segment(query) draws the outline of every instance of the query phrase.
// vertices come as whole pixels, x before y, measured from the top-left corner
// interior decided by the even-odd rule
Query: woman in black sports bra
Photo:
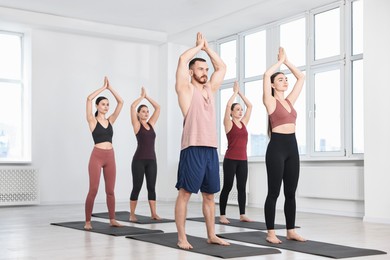
[[[160,114],[160,108],[159,104],[146,94],[144,87],[141,87],[141,95],[132,103],[130,111],[131,120],[133,127],[133,129],[137,139],[137,149],[133,157],[131,166],[132,172],[133,188],[130,197],[130,212],[129,221],[137,221],[135,213],[139,194],[143,183],[144,176],[145,176],[148,193],[148,198],[151,214],[151,219],[159,220],[160,218],[156,212],[156,194],[155,189],[157,174],[157,167],[155,151],[155,141],[156,135],[154,131],[154,126],[158,119]],[[138,106],[143,99],[145,99],[151,103],[154,109],[153,113],[149,118],[149,110],[147,106],[143,104]]]
[[[86,116],[93,138],[95,144],[90,159],[88,168],[89,172],[89,190],[85,204],[85,214],[86,220],[84,228],[87,230],[92,230],[91,217],[95,198],[97,194],[100,180],[101,172],[102,168],[105,181],[106,198],[111,226],[120,226],[122,225],[115,220],[115,199],[114,190],[116,175],[116,170],[115,157],[112,142],[113,131],[112,126],[116,120],[123,106],[123,100],[112,87],[105,76],[103,86],[92,93],[88,96],[86,106]],[[92,102],[103,90],[109,90],[113,95],[117,101],[117,105],[114,111],[110,116],[106,118],[106,114],[109,109],[109,100],[105,97],[101,96],[96,99],[95,105],[97,110],[94,115],[92,111]]]

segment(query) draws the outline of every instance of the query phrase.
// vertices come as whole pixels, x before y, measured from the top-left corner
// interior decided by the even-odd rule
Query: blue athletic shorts
[[[216,148],[212,147],[196,146],[191,146],[181,151],[178,170],[177,183],[175,187],[179,190],[181,188],[192,193],[198,193],[199,189],[203,193],[213,194],[219,192],[220,188],[219,165],[219,160]]]

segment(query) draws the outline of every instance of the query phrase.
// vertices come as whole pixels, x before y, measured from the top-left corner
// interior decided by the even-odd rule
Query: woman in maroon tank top
[[[234,176],[236,176],[238,196],[238,200],[240,217],[240,221],[247,222],[252,221],[245,215],[246,193],[246,185],[248,172],[247,153],[247,148],[248,134],[246,127],[250,118],[252,109],[252,105],[239,88],[238,82],[235,82],[233,88],[233,94],[228,101],[226,106],[224,120],[224,126],[228,141],[228,145],[223,162],[223,187],[221,191],[219,203],[220,211],[220,222],[226,224],[230,223],[226,216],[226,208],[228,197],[233,185],[234,180]],[[247,108],[243,116],[243,109],[240,103],[233,103],[238,95],[244,102]]]
[[[160,108],[159,104],[146,94],[144,87],[141,87],[141,95],[132,103],[130,111],[132,126],[137,139],[137,149],[133,157],[132,164],[131,163],[132,172],[133,188],[130,197],[130,213],[129,220],[135,222],[137,219],[135,212],[138,200],[138,198],[143,182],[144,177],[145,175],[148,193],[148,198],[151,214],[151,218],[157,220],[161,219],[156,212],[156,196],[155,187],[157,175],[157,167],[155,151],[155,139],[156,135],[153,128],[159,117],[160,113]],[[147,106],[143,104],[138,106],[143,99],[145,99],[150,102],[155,110],[149,119],[149,110]]]

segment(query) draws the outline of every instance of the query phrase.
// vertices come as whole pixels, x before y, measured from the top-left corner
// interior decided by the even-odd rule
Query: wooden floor
[[[44,259],[159,259],[167,260],[176,259],[218,259],[213,257],[124,238],[82,231],[50,225],[51,222],[84,221],[84,205],[31,206],[7,207],[0,207],[0,259],[19,259],[23,260]],[[350,246],[381,250],[390,253],[390,225],[381,224],[365,223],[359,218],[342,217],[307,213],[297,213],[297,225],[301,227],[298,232],[308,239]],[[329,259],[327,258],[284,250],[281,254],[238,258],[236,259],[269,259],[274,260],[291,259]],[[187,221],[187,233],[195,236],[206,237],[205,223]],[[152,229],[161,229],[167,232],[176,232],[175,223],[142,225],[123,223],[127,225]],[[158,203],[158,212],[161,217],[168,218],[174,218],[174,203]],[[201,216],[201,203],[191,202],[188,208],[188,217],[196,217]],[[264,221],[263,209],[253,208],[247,208],[247,215],[255,220]],[[216,225],[216,233],[244,231],[252,230]],[[348,259],[367,259],[371,260],[390,259],[390,254],[374,256],[350,258]],[[137,214],[149,214],[147,202],[139,202]],[[227,214],[234,218],[238,218],[238,207],[228,205]],[[102,212],[107,211],[105,204],[96,204],[93,212]],[[118,211],[128,211],[128,203],[118,203],[116,207]],[[277,224],[284,224],[284,217],[282,212],[277,212]],[[284,235],[285,231],[281,230],[278,234]],[[94,219],[104,221],[104,219]]]

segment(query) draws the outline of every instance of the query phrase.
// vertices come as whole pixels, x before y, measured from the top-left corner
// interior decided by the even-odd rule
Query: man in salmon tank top
[[[194,247],[188,242],[186,234],[185,226],[188,202],[192,194],[201,191],[203,200],[202,203],[202,209],[206,224],[207,234],[207,242],[226,246],[230,244],[215,235],[215,209],[214,194],[220,191],[219,164],[219,160],[217,150],[217,136],[215,103],[214,96],[220,87],[226,72],[226,66],[216,52],[210,48],[206,39],[201,33],[197,33],[196,45],[186,51],[180,56],[176,73],[176,83],[175,87],[178,97],[179,105],[184,119],[179,163],[176,188],[178,189],[178,194],[175,207],[175,220],[178,233],[178,247],[184,249],[191,249]],[[203,50],[210,58],[214,71],[209,80],[208,75],[209,68],[206,59],[193,57]]]

